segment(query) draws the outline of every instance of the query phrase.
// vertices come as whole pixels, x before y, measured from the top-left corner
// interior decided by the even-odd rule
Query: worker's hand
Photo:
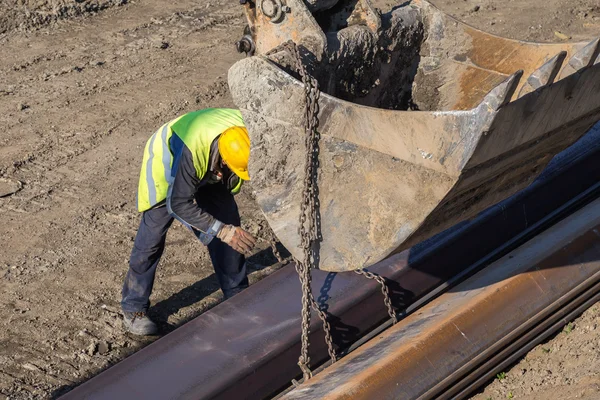
[[[256,239],[249,233],[241,228],[231,225],[224,225],[220,230],[217,235],[218,238],[227,244],[240,253],[245,254],[250,252],[254,247],[256,243]]]

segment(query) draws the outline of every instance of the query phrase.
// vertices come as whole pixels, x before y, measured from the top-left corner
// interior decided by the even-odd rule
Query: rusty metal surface
[[[314,399],[418,399],[432,398],[425,394],[430,388],[511,333],[519,330],[521,326],[569,294],[584,291],[600,281],[600,200],[599,198],[476,274],[360,348],[307,383],[297,388],[283,398],[289,400]]]
[[[181,398],[233,398],[262,399],[288,385],[298,374],[300,286],[292,266],[288,266],[252,286],[246,291],[214,308],[70,392],[64,399],[130,399],[134,397],[148,399]],[[560,156],[548,169],[543,177],[522,193],[490,209],[477,218],[376,266],[372,270],[390,279],[393,304],[400,310],[414,303],[434,288],[476,263],[519,234],[527,233],[521,240],[536,234],[541,227],[528,230],[556,209],[600,181],[600,130]],[[315,271],[313,285],[319,301],[329,304],[335,344],[344,348],[388,317],[378,285],[355,274],[338,274]],[[316,365],[328,359],[322,332],[315,320],[311,342],[311,358]]]
[[[527,328],[536,323],[535,327],[515,340],[509,337],[497,343],[507,346],[483,363],[478,360],[472,359],[467,365],[472,371],[467,375],[462,371],[463,376],[454,376],[441,388],[442,392],[438,392],[434,395],[431,390],[423,397],[430,398],[435,395],[437,400],[456,399],[463,399],[483,385],[498,373],[504,370],[541,343],[563,328],[568,322],[572,321],[593,305],[600,301],[600,281],[593,286],[572,299],[565,299],[565,303],[556,302],[549,316],[542,315],[535,321],[530,321],[521,327]]]
[[[515,74],[488,94],[477,108],[467,111],[438,112],[400,111],[363,107],[322,93],[320,101],[320,150],[319,192],[322,236],[319,268],[328,271],[344,271],[364,267],[426,239],[508,197],[532,182],[553,156],[576,141],[600,119],[600,64],[547,86],[507,104],[518,86],[520,74]],[[250,133],[252,147],[249,168],[258,203],[278,238],[295,257],[302,257],[297,220],[300,212],[304,145],[298,122],[303,120],[303,88],[297,80],[260,56],[238,61],[229,71],[229,82],[233,99],[241,111]],[[360,213],[354,212],[359,203]]]
[[[418,243],[506,198],[529,185],[555,154],[570,146],[600,119],[600,63],[596,63],[600,42],[597,38],[587,43],[530,43],[495,36],[471,27],[446,14],[425,0],[411,0],[380,16],[372,10],[368,0],[340,0],[336,6],[313,15],[303,0],[263,0],[246,5],[246,12],[259,56],[241,60],[230,69],[228,79],[234,102],[241,111],[250,133],[252,147],[249,168],[258,203],[278,238],[298,260],[302,255],[299,222],[305,148],[300,128],[303,117],[304,88],[288,71],[290,64],[281,48],[266,59],[267,52],[289,39],[301,46],[306,66],[319,81],[324,94],[320,100],[319,187],[322,242],[319,249],[319,269],[337,272],[365,267]],[[361,213],[353,212],[360,203]]]
[[[426,0],[412,0],[424,13],[430,34],[425,44],[425,53],[427,57],[426,72],[431,75],[429,79],[436,79],[448,83],[439,91],[440,100],[437,109],[466,110],[477,106],[486,94],[517,70],[523,70],[526,79],[520,83],[513,98],[517,99],[517,94],[526,83],[528,77],[553,57],[564,51],[569,59],[587,43],[535,43],[510,39],[494,35],[472,27],[442,11]],[[562,78],[575,71],[567,68]],[[559,70],[564,70],[563,66],[559,64]]]
[[[414,8],[420,12],[429,32],[422,53],[427,59],[422,66],[424,72],[430,75],[429,80],[435,79],[447,83],[438,89],[439,100],[436,109],[445,110],[466,110],[477,106],[485,95],[510,75],[519,70],[523,70],[525,77],[529,77],[546,62],[563,51],[569,59],[588,43],[534,43],[504,38],[476,29],[445,13],[426,0],[413,0],[404,4],[403,8]],[[305,3],[301,0],[259,0],[245,4],[245,13],[258,54],[264,54],[288,40],[292,40],[306,47],[319,59],[327,52],[328,47],[335,48],[336,43],[328,43],[328,37],[313,15],[316,10],[311,3]],[[348,18],[347,25],[363,25],[375,33],[381,28],[381,19],[368,0],[352,1],[340,0],[338,6],[326,12],[334,15],[345,8],[339,5],[344,2],[348,8],[354,8],[354,12]],[[563,78],[581,69],[583,64],[575,62],[563,66],[561,61],[557,66]],[[279,10],[271,18],[264,11],[266,5],[269,10]],[[514,98],[527,82],[522,81]],[[324,3],[322,9],[332,8]],[[393,11],[385,15],[394,15]]]
[[[323,32],[304,4],[303,0],[286,0],[285,4],[290,8],[287,12],[282,11],[282,2],[275,0],[258,0],[255,5],[249,2],[245,5],[245,14],[255,42],[257,53],[263,54],[289,40],[303,45],[312,51],[319,59],[326,49],[326,38]],[[268,5],[277,10],[274,18],[266,15],[263,7]]]

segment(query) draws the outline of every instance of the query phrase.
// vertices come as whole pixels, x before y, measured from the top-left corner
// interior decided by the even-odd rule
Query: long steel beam
[[[562,328],[590,307],[600,301],[600,281],[586,291],[581,293],[573,299],[569,299],[564,305],[560,302],[555,303],[557,310],[524,335],[508,345],[500,352],[492,357],[484,363],[478,366],[469,374],[456,381],[452,381],[452,386],[445,388],[442,394],[436,398],[440,400],[449,399],[463,399],[499,373],[514,363],[521,357]]]
[[[293,267],[288,265],[240,294],[205,313],[70,392],[63,399],[129,399],[133,396],[146,399],[183,398],[261,399],[270,396],[289,385],[290,380],[298,376],[300,287]],[[597,195],[596,183],[600,181],[600,128],[551,164],[544,175],[526,190],[483,213],[474,219],[374,266],[371,270],[387,277],[390,281],[394,305],[401,311],[423,299],[426,294],[465,271],[474,272],[518,245]],[[313,290],[330,315],[334,340],[339,348],[345,348],[386,319],[387,315],[378,285],[355,274],[337,274],[314,271]],[[311,359],[316,366],[328,359],[320,323],[315,317],[311,330]],[[569,205],[559,213],[555,211],[565,204]]]
[[[282,398],[286,400],[307,400],[416,399],[451,398],[444,391],[457,376],[465,375],[475,367],[502,350],[512,340],[518,339],[581,293],[588,293],[590,298],[597,294],[600,281],[600,198],[588,205],[487,267],[394,326],[309,381]]]

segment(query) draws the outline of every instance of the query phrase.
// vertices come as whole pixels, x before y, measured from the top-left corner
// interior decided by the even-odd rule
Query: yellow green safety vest
[[[179,117],[165,124],[150,137],[145,147],[138,188],[137,205],[140,212],[148,210],[166,199],[169,185],[173,180],[172,174],[173,154],[169,145],[172,134],[176,134],[188,148],[192,154],[197,176],[202,180],[209,167],[210,149],[214,139],[227,129],[234,126],[245,126],[240,111],[233,109],[210,108],[189,113]],[[242,179],[232,191],[233,195],[238,193],[241,187]]]

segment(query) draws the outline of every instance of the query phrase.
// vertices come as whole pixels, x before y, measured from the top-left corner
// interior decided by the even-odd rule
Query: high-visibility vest
[[[211,108],[188,113],[167,123],[154,133],[147,142],[145,147],[138,188],[137,205],[140,212],[148,210],[166,199],[169,185],[173,180],[172,168],[174,155],[169,145],[171,137],[174,133],[179,137],[191,152],[197,175],[201,180],[209,169],[211,143],[225,130],[234,126],[245,126],[239,110]],[[238,185],[232,191],[233,195],[239,192],[242,182],[240,178]]]

